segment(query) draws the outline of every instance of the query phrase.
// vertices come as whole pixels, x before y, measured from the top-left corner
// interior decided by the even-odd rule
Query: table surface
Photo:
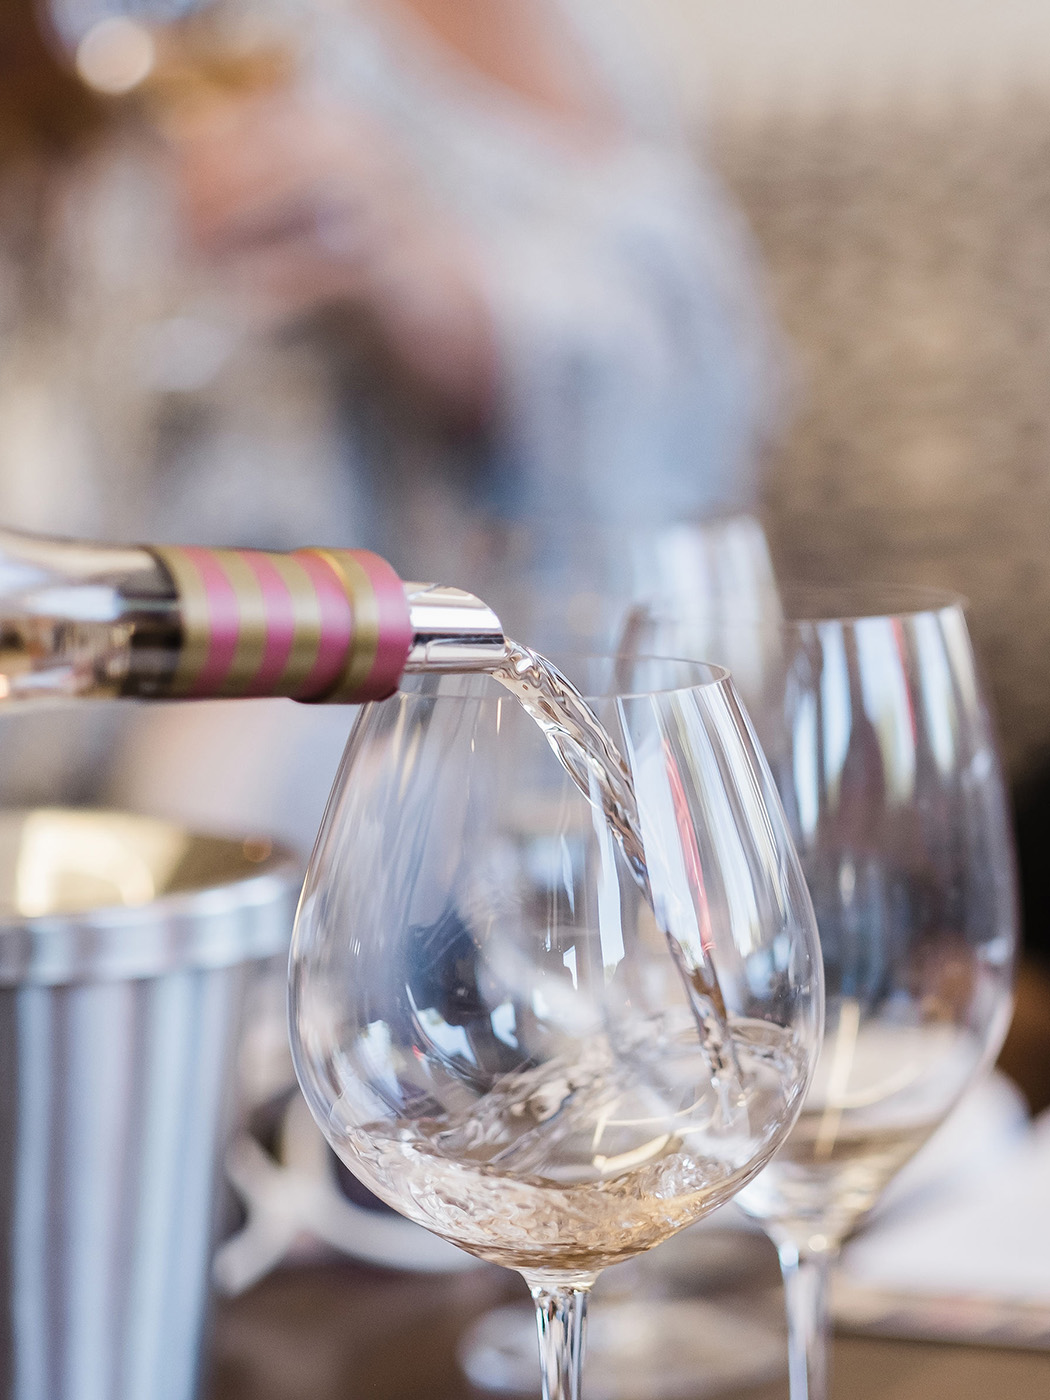
[[[371,1270],[345,1262],[319,1263],[280,1270],[240,1298],[219,1302],[214,1318],[208,1400],[418,1400],[483,1400],[462,1375],[456,1360],[456,1345],[470,1323],[498,1303],[528,1300],[523,1283],[514,1273],[489,1267],[454,1276],[422,1277]],[[839,1336],[833,1346],[832,1395],[839,1400],[1023,1400],[1050,1393],[1050,1353]],[[1035,1112],[1050,1105],[1050,975],[1029,965],[1022,970],[1015,1022],[1000,1062],[1023,1087]],[[705,1292],[719,1302],[751,1312],[757,1300],[763,1316],[781,1326],[782,1308],[775,1290],[776,1258],[763,1240],[768,1256],[740,1272],[723,1253],[708,1273]],[[742,1391],[720,1393],[728,1400],[787,1400],[787,1377]],[[728,1295],[719,1285],[719,1270],[740,1274]],[[604,1300],[595,1298],[594,1317]]]
[[[207,1400],[418,1400],[479,1400],[479,1395],[464,1378],[455,1360],[455,1347],[466,1325],[497,1303],[525,1297],[521,1281],[488,1268],[462,1276],[419,1279],[337,1264],[285,1269],[242,1297],[220,1303],[215,1320],[212,1377]],[[1050,1393],[1050,1353],[837,1336],[833,1350],[832,1395],[853,1400],[1027,1400]],[[731,1394],[744,1400],[786,1400],[787,1377]]]

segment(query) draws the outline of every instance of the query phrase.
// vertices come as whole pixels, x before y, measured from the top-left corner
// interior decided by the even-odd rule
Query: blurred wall
[[[783,101],[817,110],[833,101],[869,102],[892,101],[902,94],[947,98],[963,86],[968,93],[989,96],[1027,81],[1050,85],[1050,5],[1044,0],[648,0],[656,30],[671,57],[684,97],[695,110],[708,100],[716,110],[760,107]]]
[[[969,597],[974,634],[996,704],[1006,757],[1014,780],[1028,776],[1050,756],[1050,4],[1045,0],[867,0],[733,0],[653,0],[662,36],[676,38],[677,72],[705,142],[745,209],[762,251],[771,297],[791,343],[794,413],[768,466],[767,519],[779,565],[798,576],[924,581],[959,589]]]

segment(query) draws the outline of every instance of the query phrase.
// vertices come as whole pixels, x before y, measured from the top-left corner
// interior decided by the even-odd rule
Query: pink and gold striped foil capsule
[[[155,547],[153,551],[169,572],[177,590],[183,639],[169,694],[173,697],[194,698],[288,696],[304,701],[350,703],[384,699],[397,688],[412,642],[409,608],[401,580],[385,561],[369,551],[308,549],[285,553],[180,546]]]

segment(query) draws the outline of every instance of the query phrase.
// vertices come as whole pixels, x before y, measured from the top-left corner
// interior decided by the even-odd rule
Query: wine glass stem
[[[588,1289],[582,1288],[533,1285],[530,1290],[535,1303],[540,1355],[543,1400],[580,1400]]]
[[[829,1315],[828,1289],[831,1266],[837,1251],[833,1247],[815,1248],[786,1240],[777,1244],[785,1294],[788,1334],[790,1400],[827,1400],[828,1388]]]

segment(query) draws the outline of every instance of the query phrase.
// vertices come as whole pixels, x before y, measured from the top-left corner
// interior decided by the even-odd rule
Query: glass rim
[[[930,585],[903,583],[816,584],[801,582],[763,590],[753,607],[737,608],[721,603],[680,611],[660,600],[640,600],[636,605],[647,621],[669,623],[701,620],[715,624],[773,631],[834,623],[853,625],[869,621],[913,618],[956,610],[965,615],[970,603],[966,595],[951,589]],[[769,612],[761,610],[763,599],[771,605]]]
[[[732,676],[728,668],[719,664],[681,656],[656,653],[630,654],[590,650],[577,652],[556,650],[550,655],[544,654],[579,690],[582,697],[588,704],[643,699],[656,696],[725,689],[732,686]],[[514,697],[487,671],[447,672],[425,671],[403,673],[397,689],[390,698],[480,704],[497,704]],[[691,682],[649,686],[627,686],[622,689],[612,686],[600,693],[585,685],[579,685],[572,671],[571,661],[615,663],[622,660],[633,666],[654,663],[675,667],[694,676]],[[435,682],[462,686],[461,694],[452,689],[428,692],[422,687]],[[492,688],[487,692],[473,691],[480,681],[489,681]]]

